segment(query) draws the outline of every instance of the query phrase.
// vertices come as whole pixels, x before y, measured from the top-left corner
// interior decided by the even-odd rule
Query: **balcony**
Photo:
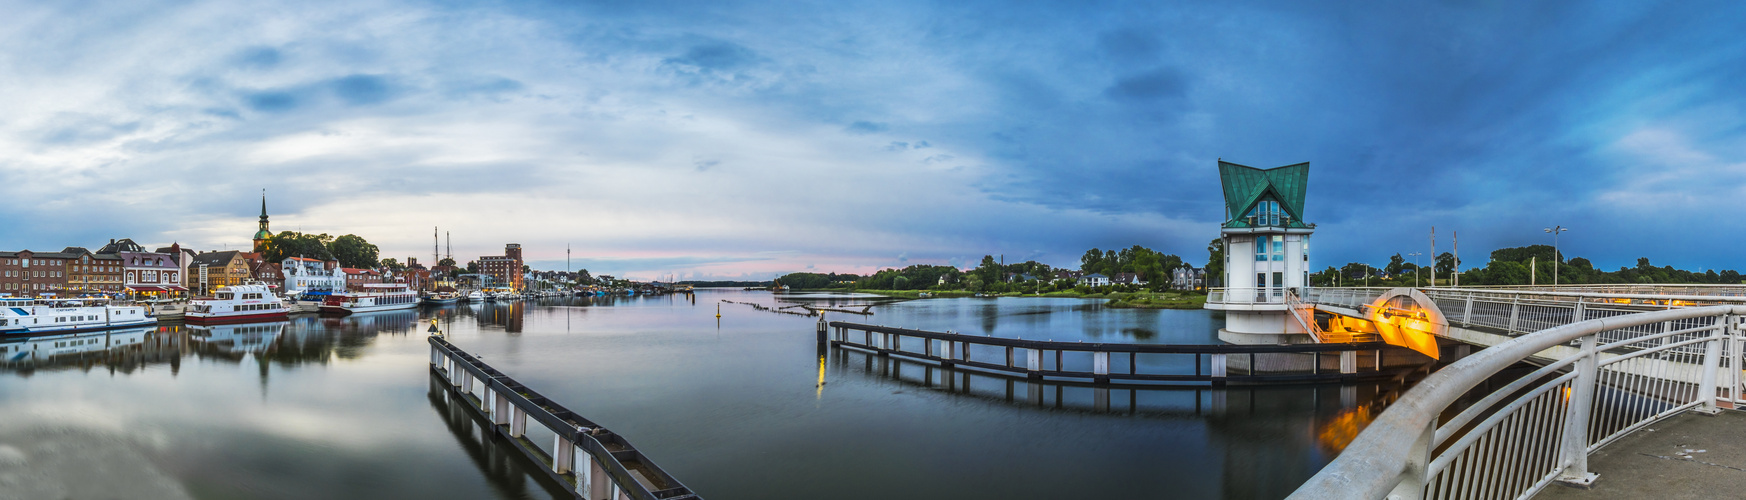
[[[1205,308],[1219,310],[1285,310],[1287,287],[1225,287],[1225,288],[1210,288]]]

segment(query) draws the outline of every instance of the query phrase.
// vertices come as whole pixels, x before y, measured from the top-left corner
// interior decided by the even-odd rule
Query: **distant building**
[[[1207,286],[1206,279],[1207,278],[1205,270],[1201,268],[1185,267],[1178,267],[1172,271],[1171,282],[1171,288],[1181,290],[1195,290],[1203,288]]]
[[[252,261],[251,277],[256,281],[266,284],[275,290],[283,290],[285,282],[285,277],[283,272],[282,263],[277,264],[261,260],[257,261]]]
[[[507,287],[516,290],[522,289],[524,285],[522,269],[524,265],[521,246],[515,243],[506,244],[505,255],[499,256],[482,256],[479,260],[479,273],[487,276],[487,286]]]
[[[1111,282],[1115,284],[1138,285],[1146,285],[1147,281],[1142,280],[1138,274],[1134,273],[1119,273],[1111,279]]]
[[[179,243],[174,243],[170,246],[156,249],[155,253],[170,255],[174,256],[175,261],[175,265],[178,269],[185,270],[191,263],[196,252],[191,249],[180,247]],[[176,284],[185,288],[190,288],[189,280],[186,272],[182,272],[178,274],[178,281]]]
[[[383,274],[379,271],[371,269],[345,268],[341,268],[341,272],[345,279],[347,289],[353,291],[362,291],[364,284],[380,284],[384,282]]]
[[[328,293],[341,292],[347,290],[347,281],[345,275],[339,271],[340,267],[337,261],[327,261],[298,257],[289,257],[280,263],[284,284],[283,290],[286,294],[307,292],[320,293]]]
[[[261,211],[258,224],[259,229],[252,238],[254,244],[253,248],[253,252],[259,254],[265,254],[270,245],[270,240],[272,234],[269,228],[269,218],[266,209],[266,203],[264,191],[262,197]]]
[[[1097,286],[1103,286],[1111,284],[1111,281],[1108,276],[1098,273],[1093,273],[1093,274],[1081,276],[1078,280],[1078,285]]]
[[[76,256],[55,252],[35,252],[27,250],[12,252],[0,252],[0,293],[18,297],[57,297],[66,296],[66,268]]]
[[[1078,280],[1083,277],[1083,273],[1079,271],[1061,270],[1057,270],[1055,273],[1055,279],[1059,280],[1062,279]]]

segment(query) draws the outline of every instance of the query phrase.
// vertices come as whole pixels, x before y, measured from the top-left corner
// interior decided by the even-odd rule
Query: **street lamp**
[[[1418,257],[1424,253],[1422,252],[1414,252],[1407,254],[1414,257],[1415,271],[1415,288],[1419,287],[1419,280],[1420,268],[1419,261]]]
[[[1561,260],[1561,255],[1559,250],[1558,237],[1559,233],[1570,230],[1561,226],[1555,226],[1550,228],[1545,228],[1544,232],[1553,234],[1555,241],[1554,270],[1554,287],[1558,286],[1558,265]]]

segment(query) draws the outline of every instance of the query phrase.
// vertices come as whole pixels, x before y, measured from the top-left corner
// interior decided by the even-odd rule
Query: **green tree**
[[[1224,278],[1224,243],[1222,238],[1218,238],[1210,241],[1207,247],[1209,255],[1207,263],[1204,268],[1209,282],[1214,286],[1225,286],[1223,282]]]
[[[380,260],[379,264],[381,267],[390,271],[399,272],[404,271],[407,267],[394,258],[388,258]]]
[[[333,239],[327,246],[328,250],[342,266],[354,268],[376,268],[379,264],[379,249],[361,237],[352,234],[348,234]]]
[[[269,262],[278,263],[289,257],[298,257],[322,260],[333,260],[333,256],[326,246],[332,241],[332,237],[326,234],[313,235],[290,231],[283,231],[270,238],[268,249],[264,252],[263,259]]]
[[[456,262],[451,258],[446,257],[438,260],[438,266],[455,266]]]

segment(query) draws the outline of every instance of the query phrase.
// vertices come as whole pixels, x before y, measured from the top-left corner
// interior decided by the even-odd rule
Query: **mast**
[[[433,268],[438,265],[440,265],[440,261],[441,261],[437,227],[433,226],[433,259],[431,264]]]

